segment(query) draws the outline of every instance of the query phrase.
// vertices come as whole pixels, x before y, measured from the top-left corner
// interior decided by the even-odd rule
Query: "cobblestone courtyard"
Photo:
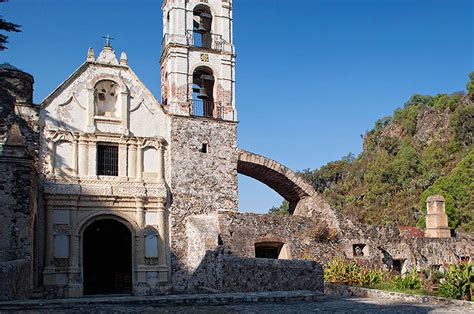
[[[314,312],[347,313],[420,313],[469,313],[471,309],[461,307],[453,305],[443,305],[445,306],[426,304],[404,303],[381,299],[372,299],[348,297],[327,297],[320,301],[310,301],[288,302],[284,303],[278,302],[265,302],[232,304],[224,305],[164,306],[156,306],[145,304],[86,304],[81,306],[67,307],[50,307],[43,309],[16,310],[11,312],[7,311],[0,311],[0,313],[113,313],[226,313],[310,313]]]

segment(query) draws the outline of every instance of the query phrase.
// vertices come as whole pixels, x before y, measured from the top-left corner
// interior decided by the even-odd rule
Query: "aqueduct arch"
[[[290,169],[283,165],[271,159],[251,152],[239,149],[237,169],[238,173],[251,177],[265,184],[274,190],[290,203],[290,213],[295,215],[311,217],[314,214],[319,214],[327,220],[334,227],[338,228],[337,218],[334,212],[330,207],[314,189],[312,186]]]

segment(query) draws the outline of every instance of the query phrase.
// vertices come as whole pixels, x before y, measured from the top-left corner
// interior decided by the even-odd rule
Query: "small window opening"
[[[441,269],[441,265],[437,264],[433,265],[431,265],[430,268],[432,271],[439,271]]]
[[[255,246],[255,257],[257,258],[278,259],[279,256],[282,248],[283,247],[283,243],[275,242],[267,242],[265,243],[256,243]]]
[[[460,256],[459,259],[460,263],[469,263],[470,261],[470,257],[468,256]]]
[[[207,143],[203,143],[201,148],[200,151],[202,153],[208,153],[208,145]]]
[[[353,256],[356,257],[363,257],[364,255],[364,254],[363,250],[366,245],[364,244],[353,244]]]
[[[392,270],[397,273],[401,274],[402,273],[402,269],[404,264],[404,260],[400,259],[393,259]]]
[[[118,176],[118,146],[111,145],[99,144],[97,148],[97,175],[114,176]]]

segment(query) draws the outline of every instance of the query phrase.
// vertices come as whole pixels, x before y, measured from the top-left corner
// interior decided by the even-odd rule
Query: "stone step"
[[[82,308],[90,306],[103,305],[148,305],[157,307],[179,305],[210,305],[237,304],[259,302],[284,302],[307,301],[321,301],[325,299],[324,293],[314,291],[303,290],[301,291],[280,291],[268,292],[234,293],[202,294],[192,294],[174,295],[143,297],[133,296],[99,296],[78,298],[62,299],[40,300],[11,301],[5,302],[0,302],[0,312],[5,311],[51,310],[58,309],[64,310]]]

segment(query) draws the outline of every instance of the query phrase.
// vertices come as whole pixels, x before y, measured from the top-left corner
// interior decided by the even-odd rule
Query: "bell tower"
[[[217,211],[236,211],[238,207],[238,189],[237,166],[238,159],[237,138],[237,116],[235,102],[235,55],[232,32],[232,0],[163,0],[163,35],[161,59],[162,103],[170,118],[168,156],[168,184],[173,197],[169,210],[170,234],[169,238],[170,250],[174,253],[171,257],[172,273],[171,283],[175,291],[185,290],[192,285],[191,271],[203,257],[194,253],[206,251],[193,249],[193,241],[188,242],[188,235],[193,232],[192,217],[205,217],[206,223],[215,227],[214,218]]]
[[[162,8],[163,12],[163,34],[161,60],[161,82],[162,104],[166,106],[170,114],[180,116],[187,116],[202,117],[227,121],[237,121],[235,102],[235,52],[233,44],[232,23],[232,0],[164,0]]]

